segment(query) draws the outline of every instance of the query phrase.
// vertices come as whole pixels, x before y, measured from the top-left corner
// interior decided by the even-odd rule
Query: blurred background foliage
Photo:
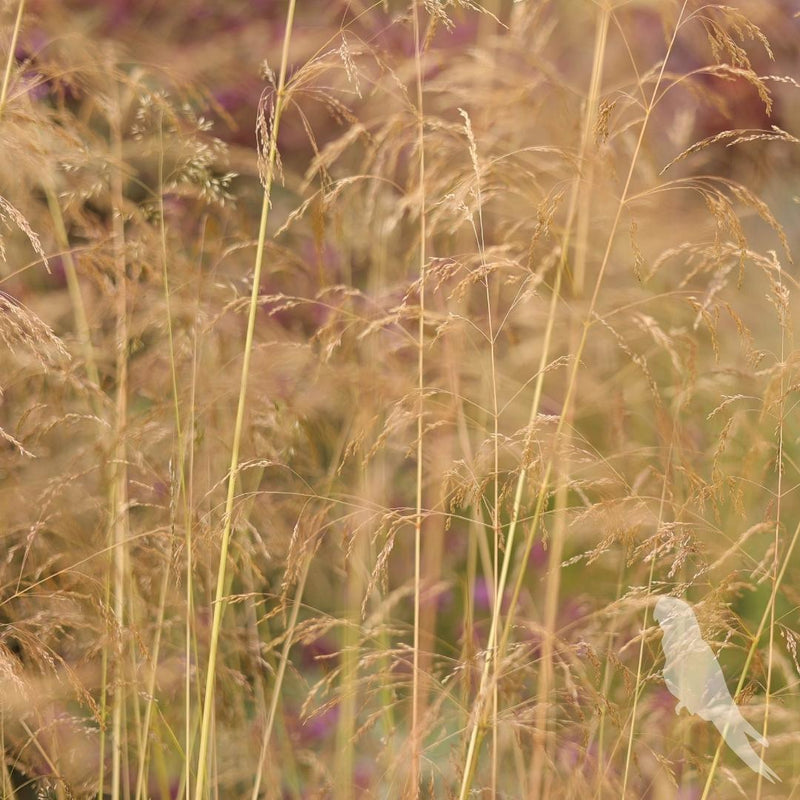
[[[277,135],[281,169],[272,202],[237,494],[216,695],[211,775],[217,797],[336,797],[485,797],[700,797],[713,779],[715,797],[780,796],[796,768],[798,438],[794,325],[798,231],[798,17],[790,0],[721,6],[670,2],[424,2],[418,66],[409,4],[301,2],[289,35],[286,2],[27,1],[9,67],[8,92],[0,106],[0,431],[0,537],[0,685],[6,797],[23,783],[59,797],[185,797],[191,794],[222,515],[262,194],[258,150],[268,139],[281,46],[290,34],[289,102]],[[733,687],[742,672],[753,725],[769,719],[769,764],[784,778],[783,789],[767,787],[726,751],[715,775],[716,731],[675,708],[661,680],[660,633],[647,609],[665,591],[690,599]],[[423,337],[421,582],[414,583],[420,313]],[[420,731],[412,731],[414,594],[419,602]],[[497,607],[510,637],[483,685],[491,621]],[[420,187],[416,67],[423,80],[425,183]],[[4,55],[12,40],[19,3],[5,2],[0,19]],[[508,539],[519,522],[508,584],[499,583]],[[471,777],[467,742],[479,728],[479,755]],[[111,752],[123,754],[115,784]],[[122,717],[112,728],[112,698]]]

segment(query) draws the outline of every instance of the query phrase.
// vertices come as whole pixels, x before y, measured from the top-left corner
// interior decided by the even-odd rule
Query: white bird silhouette
[[[654,615],[663,631],[662,645],[665,657],[664,678],[667,688],[679,701],[675,710],[677,714],[683,708],[714,724],[730,747],[751,769],[773,782],[781,779],[754,751],[747,737],[751,737],[764,746],[768,746],[767,740],[745,720],[730,694],[722,671],[712,650],[703,638],[693,610],[685,601],[672,597],[662,596],[656,603]]]

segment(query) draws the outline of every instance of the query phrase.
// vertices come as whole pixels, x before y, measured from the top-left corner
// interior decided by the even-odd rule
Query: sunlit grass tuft
[[[797,527],[793,252],[798,131],[796,57],[792,15],[761,4],[457,2],[288,5],[278,13],[236,1],[176,23],[175,9],[120,4],[113,19],[78,3],[10,3],[0,17],[4,70],[0,93],[0,256],[0,491],[3,540],[0,663],[4,796],[148,798],[471,798],[780,796],[722,745],[714,727],[674,711],[651,607],[669,592],[690,601],[745,717],[771,741],[764,760],[791,785],[797,709]]]

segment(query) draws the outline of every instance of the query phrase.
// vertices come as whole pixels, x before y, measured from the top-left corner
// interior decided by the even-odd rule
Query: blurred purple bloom
[[[473,600],[476,610],[489,611],[492,605],[493,588],[482,576],[478,576],[475,581],[473,588]],[[502,600],[501,611],[506,614],[510,606],[512,592],[506,588]]]
[[[334,705],[315,715],[304,721],[298,730],[298,733],[301,743],[307,745],[318,742],[326,737],[334,731],[339,717],[339,709],[338,705]]]
[[[538,571],[546,567],[549,558],[547,548],[541,539],[537,539],[531,548],[528,560],[528,567]]]

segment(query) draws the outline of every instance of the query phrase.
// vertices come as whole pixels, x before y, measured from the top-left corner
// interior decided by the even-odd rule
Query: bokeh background
[[[798,497],[796,312],[800,149],[800,17],[790,0],[722,5],[664,0],[377,3],[299,2],[290,28],[287,2],[8,2],[0,18],[5,87],[0,105],[0,513],[0,706],[5,763],[2,796],[335,798],[788,797],[797,778]],[[676,707],[662,680],[661,631],[651,616],[654,599],[667,592],[689,599],[745,715],[771,742],[765,758],[784,783],[767,784],[723,746],[714,727]],[[265,239],[241,451],[231,515],[225,507],[269,142],[275,136],[279,155]],[[205,687],[221,558],[225,607],[211,698]],[[205,785],[197,789],[203,708],[213,708]],[[276,130],[271,116],[287,39],[286,103]],[[229,552],[220,551],[227,520],[232,534]]]

